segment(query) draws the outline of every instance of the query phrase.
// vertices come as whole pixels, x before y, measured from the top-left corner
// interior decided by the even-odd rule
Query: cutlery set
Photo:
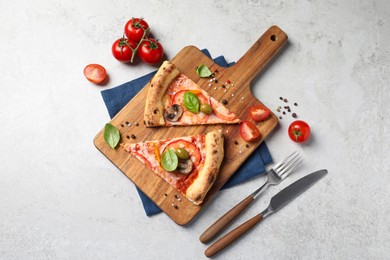
[[[307,175],[288,186],[271,198],[270,202],[267,208],[231,231],[219,239],[206,249],[205,254],[208,258],[213,256],[231,244],[268,216],[277,211],[290,202],[327,174],[327,170],[319,170]],[[298,152],[294,152],[286,158],[273,166],[266,174],[267,176],[267,181],[260,187],[239,203],[221,217],[208,228],[199,238],[202,243],[208,243],[219,234],[253,202],[264,189],[270,185],[277,185],[288,176],[301,164],[303,160],[301,156]]]

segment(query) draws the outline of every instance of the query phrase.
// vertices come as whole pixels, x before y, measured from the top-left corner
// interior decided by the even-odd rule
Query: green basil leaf
[[[199,99],[198,98],[195,94],[190,91],[188,91],[184,93],[183,103],[184,105],[190,112],[195,113],[199,113],[200,103]]]
[[[163,153],[162,156],[161,161],[163,168],[167,171],[175,171],[178,165],[178,158],[174,150],[173,149],[169,149]]]
[[[201,64],[201,65],[197,67],[196,71],[199,76],[204,78],[205,77],[209,77],[213,74],[212,73],[208,67],[204,64]]]
[[[105,141],[110,147],[114,149],[117,145],[118,144],[120,139],[120,135],[119,131],[116,127],[109,123],[107,123],[104,128],[104,132],[103,136]]]

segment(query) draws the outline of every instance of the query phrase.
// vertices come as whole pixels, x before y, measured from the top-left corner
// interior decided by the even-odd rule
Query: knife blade
[[[268,206],[264,211],[250,219],[233,230],[218,240],[205,250],[205,254],[208,258],[213,256],[228,246],[252,228],[258,223],[269,215],[277,211],[286,205],[309,188],[315,183],[327,174],[327,170],[323,169],[309,174],[296,181],[272,197],[270,202]]]

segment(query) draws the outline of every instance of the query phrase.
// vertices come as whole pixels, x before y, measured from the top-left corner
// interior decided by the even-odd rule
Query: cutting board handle
[[[287,34],[282,31],[279,27],[274,25],[267,30],[250,48],[237,62],[235,65],[230,68],[232,70],[232,74],[236,75],[236,79],[242,83],[251,82],[263,69],[282,48],[288,39]]]

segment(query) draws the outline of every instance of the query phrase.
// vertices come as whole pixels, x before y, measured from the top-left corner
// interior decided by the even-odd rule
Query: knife
[[[302,178],[296,181],[272,197],[269,205],[264,211],[250,219],[233,230],[218,240],[205,250],[205,254],[208,258],[213,256],[228,246],[248,231],[266,217],[280,209],[306,190],[320,179],[327,174],[327,170],[323,169],[309,174]]]

